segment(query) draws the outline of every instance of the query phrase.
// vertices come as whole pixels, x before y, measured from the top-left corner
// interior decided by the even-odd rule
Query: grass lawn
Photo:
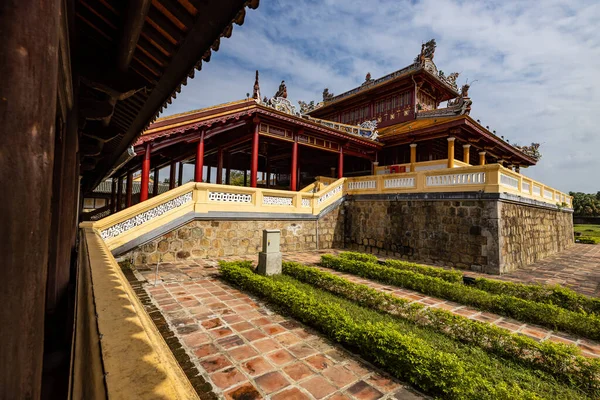
[[[575,224],[574,227],[574,231],[577,232],[581,232],[582,236],[600,237],[600,225],[582,224]]]

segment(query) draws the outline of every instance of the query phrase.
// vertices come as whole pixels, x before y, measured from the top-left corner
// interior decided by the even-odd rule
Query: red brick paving
[[[383,398],[388,399],[422,399],[423,395],[415,393],[400,382],[327,340],[314,331],[297,322],[272,311],[252,297],[215,278],[216,269],[202,267],[192,262],[160,268],[163,284],[146,286],[146,290],[154,300],[198,368],[219,396],[228,399],[261,399],[286,400],[303,399],[350,400]],[[154,282],[154,274],[142,271],[149,282]]]

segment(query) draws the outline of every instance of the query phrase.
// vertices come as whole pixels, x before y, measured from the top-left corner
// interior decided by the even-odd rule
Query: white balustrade
[[[208,197],[209,201],[223,202],[236,203],[242,203],[247,204],[252,202],[252,195],[250,194],[233,193],[223,192],[214,192],[210,191]]]
[[[318,200],[317,204],[320,205],[336,195],[337,194],[341,192],[342,192],[343,186],[344,185],[339,185],[330,191],[321,196]]]
[[[535,185],[534,183],[533,190],[533,194],[537,196],[540,196],[541,198],[541,186]]]
[[[477,172],[475,173],[471,173],[449,174],[441,175],[427,176],[426,181],[426,186],[449,186],[458,185],[481,184],[485,184],[485,172]]]
[[[531,184],[528,182],[523,181],[522,183],[521,192],[525,193],[529,193],[531,188]]]
[[[551,200],[553,199],[553,193],[550,191],[544,188],[543,198]]]
[[[263,198],[263,205],[289,206],[293,206],[293,200],[291,197],[271,196],[264,195]]]
[[[406,178],[399,178],[385,179],[384,182],[384,188],[388,189],[391,188],[410,188],[415,187],[415,178],[413,177],[408,177]]]
[[[302,198],[302,199],[301,203],[302,207],[310,207],[310,199],[308,198]]]
[[[518,179],[508,175],[501,173],[500,176],[500,184],[504,186],[512,188],[516,190],[519,190],[519,181]]]
[[[374,180],[370,180],[368,181],[352,181],[348,183],[348,189],[351,190],[361,190],[376,189],[376,181]]]

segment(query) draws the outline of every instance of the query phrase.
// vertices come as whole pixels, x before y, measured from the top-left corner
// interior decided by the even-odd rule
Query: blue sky
[[[231,39],[222,40],[220,49],[187,86],[162,116],[244,98],[252,90],[255,69],[259,69],[262,96],[273,96],[281,80],[286,80],[289,98],[293,101],[320,101],[324,87],[337,94],[353,88],[363,82],[368,71],[376,78],[410,64],[419,51],[422,42],[435,37],[438,45],[435,55],[436,66],[447,73],[460,71],[459,84],[476,81],[469,92],[473,102],[471,116],[518,144],[541,143],[542,161],[521,173],[561,190],[595,192],[600,190],[600,52],[600,2],[596,0],[564,1],[482,1],[428,0],[419,1],[383,0],[298,0],[294,1],[262,0],[258,10],[248,10],[244,26],[235,26]]]

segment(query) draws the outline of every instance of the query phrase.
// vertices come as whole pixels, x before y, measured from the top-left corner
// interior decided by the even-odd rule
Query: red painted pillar
[[[150,163],[150,144],[148,143],[145,149],[144,159],[142,165],[141,177],[140,198],[140,202],[144,201],[148,199],[149,185]]]
[[[170,169],[169,186],[169,190],[175,188],[176,176],[176,162],[174,161],[172,161],[170,165]]]
[[[195,173],[195,182],[202,182],[202,178],[204,162],[204,135],[206,131],[202,130],[200,140],[197,146],[196,158]]]
[[[298,151],[298,147],[297,136],[295,136],[293,145],[292,150],[291,168],[290,175],[290,190],[295,191],[297,190],[297,171]]]
[[[121,210],[122,208],[122,201],[123,181],[123,177],[119,175],[118,179],[117,198],[116,206],[116,210],[117,212]]]
[[[131,207],[132,203],[133,174],[130,170],[127,174],[126,198],[126,207]]]
[[[254,122],[254,131],[252,141],[251,167],[251,187],[256,188],[257,186],[258,161],[259,153],[259,121],[256,117],[253,122]]]
[[[217,159],[217,170],[216,183],[218,184],[222,184],[223,161],[223,151],[221,147],[218,148]]]
[[[338,179],[341,179],[343,176],[343,164],[344,166],[343,157],[343,150],[341,146],[340,146],[338,162]]]

